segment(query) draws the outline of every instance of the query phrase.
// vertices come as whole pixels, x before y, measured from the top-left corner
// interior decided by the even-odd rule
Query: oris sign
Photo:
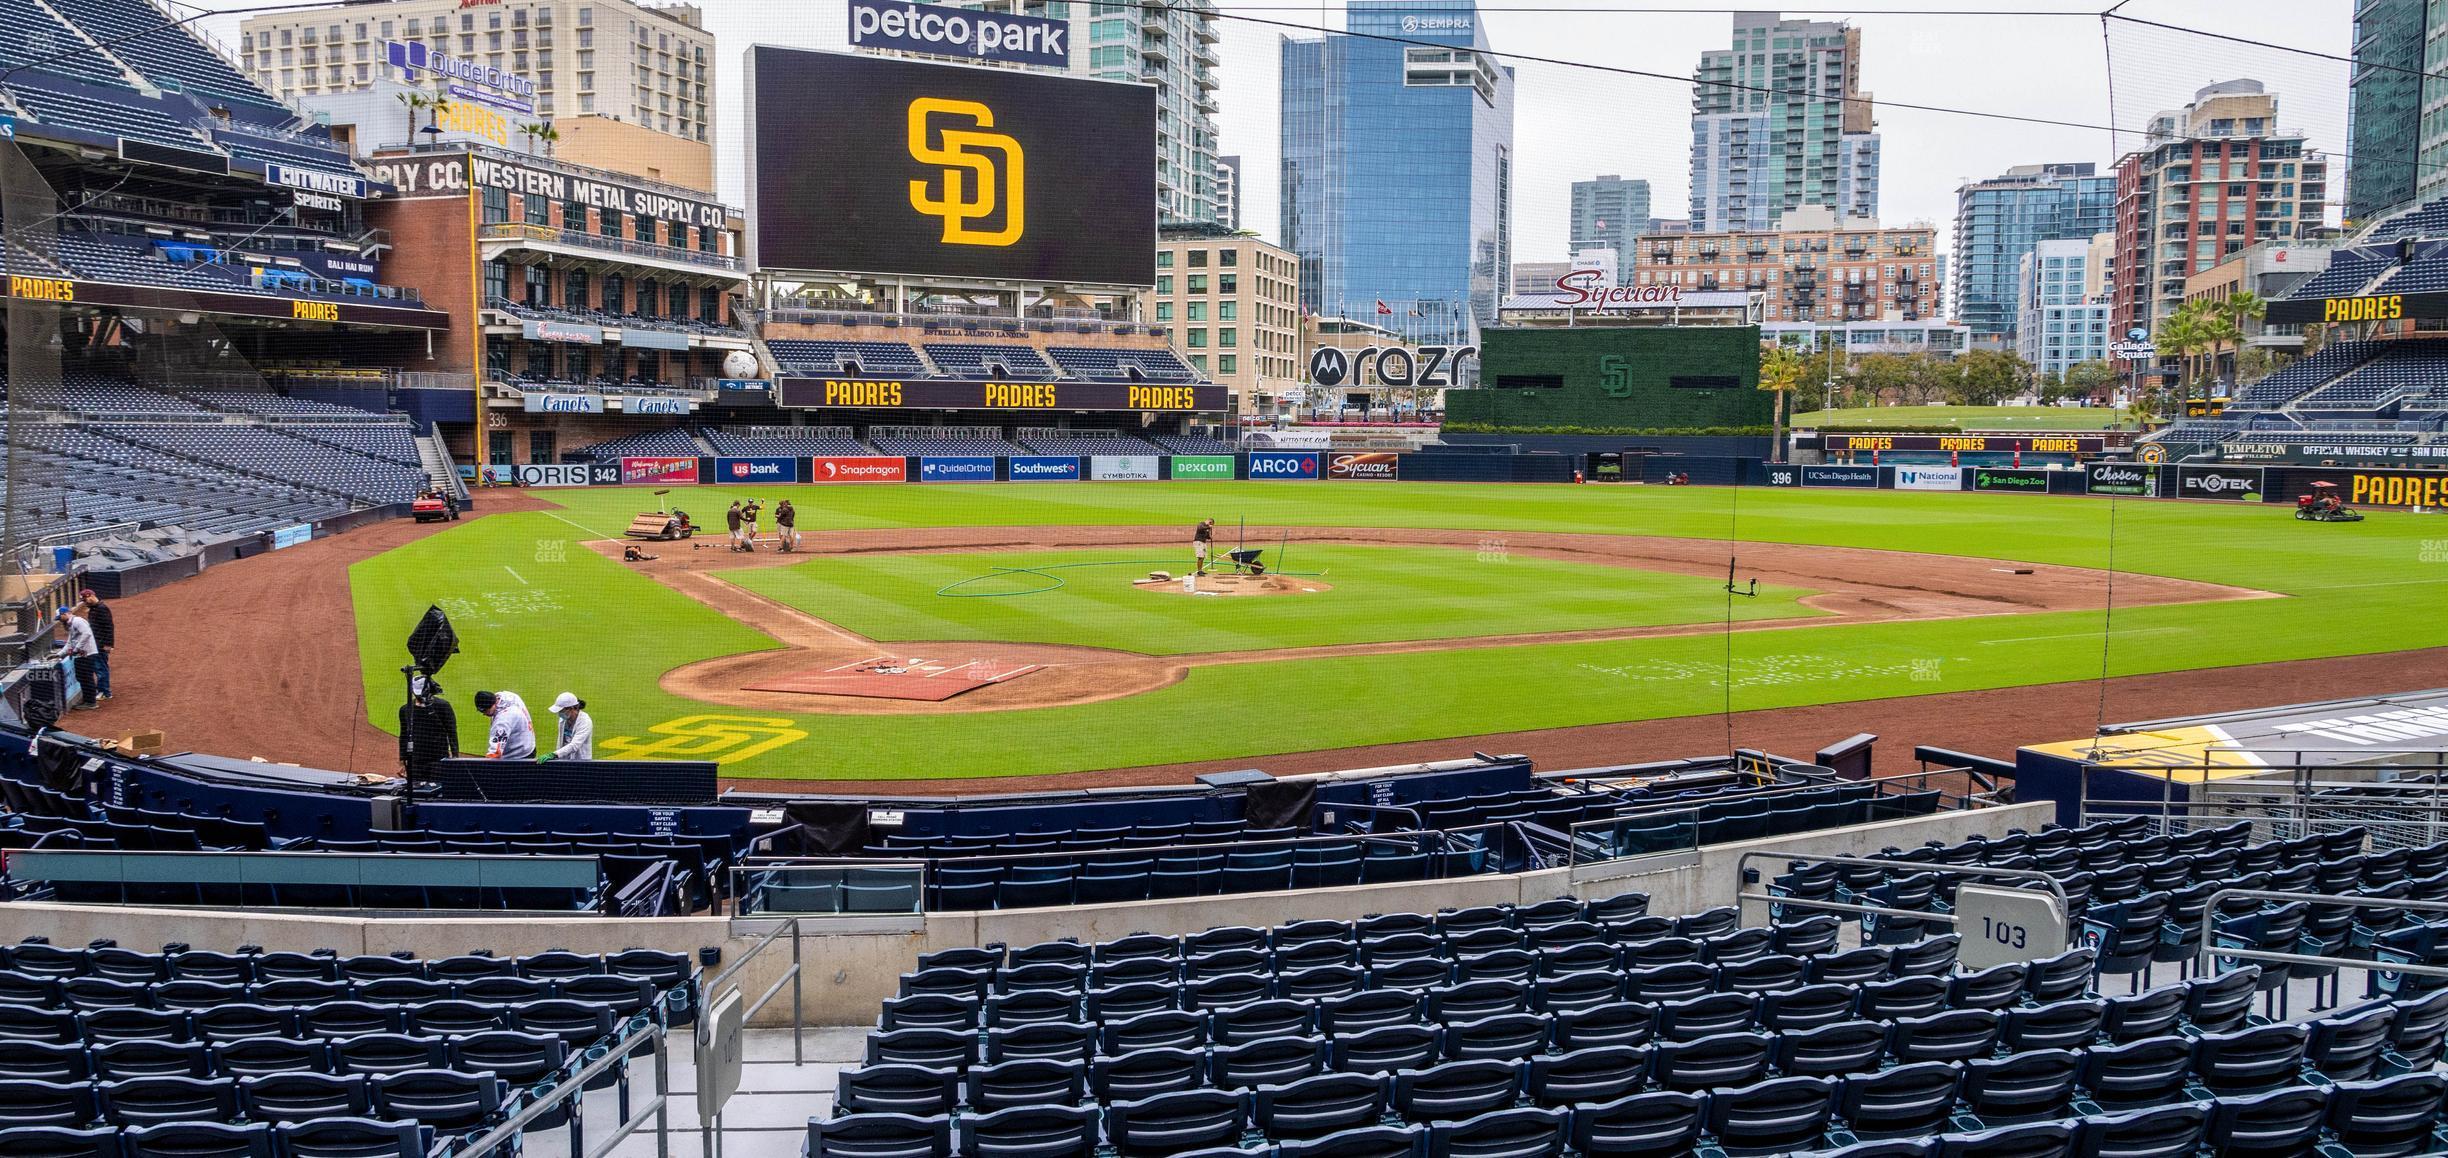
[[[1368,346],[1353,351],[1324,345],[1313,351],[1309,364],[1310,382],[1323,388],[1374,386],[1397,389],[1418,388],[1436,389],[1455,386],[1463,361],[1477,355],[1478,347],[1431,345],[1414,348]],[[1373,383],[1367,373],[1374,368]]]

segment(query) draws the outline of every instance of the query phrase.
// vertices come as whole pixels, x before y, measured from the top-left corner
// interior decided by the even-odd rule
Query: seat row
[[[632,1014],[616,1014],[612,1006],[588,1001],[549,999],[508,1004],[453,1000],[413,1006],[384,1006],[351,1001],[300,1007],[230,1005],[200,1010],[111,1008],[80,1012],[0,1004],[0,1037],[37,1042],[92,1045],[135,1040],[208,1044],[260,1037],[317,1037],[353,1038],[411,1033],[470,1033],[501,1029],[550,1034],[577,1042],[590,1042],[608,1035]]]
[[[1879,1022],[1848,1013],[1801,1028],[1766,1032],[1756,1018],[1727,1019],[1735,1028],[1668,1025],[1667,1011],[1643,1006],[1604,1006],[1552,1015],[1503,1014],[1452,1024],[1392,1023],[1325,1036],[1315,1032],[1247,1036],[1236,1045],[1147,1045],[1152,1041],[1196,1039],[1160,1026],[1116,1026],[1111,1041],[1130,1052],[1099,1055],[1100,1039],[1079,1026],[1042,1023],[976,1034],[936,1030],[903,1030],[870,1038],[863,1070],[844,1071],[844,1089],[862,1080],[901,1081],[917,1069],[957,1076],[1042,1061],[1092,1081],[1101,1073],[1111,1082],[1244,1087],[1334,1071],[1380,1073],[1466,1060],[1528,1061],[1597,1049],[1634,1050],[1647,1059],[1644,1080],[1687,1089],[1729,1074],[1844,1074],[1922,1062],[1962,1063],[2037,1049],[2126,1050],[2144,1041],[2213,1042],[2174,1061],[2176,1070],[2198,1061],[2211,1087],[2227,1084],[2215,1076],[2281,1056],[2352,1060],[2363,1071],[2401,1038],[2411,1058],[2438,1056],[2439,1016],[2429,1008],[2384,1004],[2386,1015],[2304,1024],[2254,1025],[2239,1001],[2218,1007],[2196,992],[2165,1016],[2133,1004],[2122,1008],[2117,1036],[2160,1028],[2165,1036],[2109,1037],[2106,1001],[2074,1000],[2025,1010],[1949,1010]],[[2191,1006],[2203,1010],[2203,1022],[2182,1017]],[[2212,1031],[2218,1017],[2229,1018],[2233,1029]]]
[[[605,974],[643,978],[667,987],[689,980],[696,968],[684,954],[652,949],[631,949],[609,954],[580,954],[557,950],[512,958],[479,953],[437,958],[371,954],[343,956],[329,949],[308,953],[241,948],[234,952],[199,950],[175,943],[156,953],[127,949],[108,942],[68,949],[35,938],[13,944],[0,944],[0,969],[49,978],[96,977],[141,984],[185,980],[237,985],[290,980],[353,982],[404,977],[454,983],[483,977],[516,976],[550,980]]]
[[[337,1117],[273,1125],[269,1123],[179,1122],[122,1129],[108,1126],[88,1129],[31,1126],[0,1129],[0,1153],[16,1158],[221,1158],[425,1158],[432,1145],[431,1131],[416,1122]]]
[[[624,1014],[636,1013],[656,1001],[660,989],[654,980],[614,974],[586,974],[559,979],[498,975],[450,982],[404,977],[364,981],[281,980],[242,985],[190,980],[139,983],[92,977],[55,978],[0,971],[0,1004],[86,1013],[104,1009],[191,1010],[204,1017],[218,1010],[257,1007],[300,1008],[311,1021],[322,1007],[345,1005],[403,1009],[454,1000],[498,1006],[551,999],[566,999],[604,1006]]]
[[[1836,937],[1780,938],[1766,930],[1745,930],[1708,940],[1673,938],[1629,948],[1590,943],[1546,951],[1498,950],[1454,960],[1438,956],[1385,957],[1362,965],[1306,964],[1295,967],[1256,951],[1233,951],[1178,964],[1164,959],[1139,959],[1092,967],[1047,964],[1012,967],[993,973],[938,966],[902,976],[899,996],[941,995],[975,1000],[1035,992],[1084,997],[1090,1021],[1139,1010],[1149,986],[1165,990],[1164,1008],[1212,1009],[1275,997],[1312,1001],[1372,990],[1397,989],[1428,991],[1465,983],[1504,982],[1525,986],[1547,982],[1579,993],[1595,988],[1644,997],[1688,996],[1723,989],[1759,991],[1817,981],[1857,983],[1888,976],[1945,975],[1954,965],[1961,938],[1951,934],[1880,952],[1831,953]]]
[[[1304,920],[1270,927],[1224,926],[1178,936],[1139,932],[1114,940],[1085,945],[1072,938],[1014,947],[998,944],[933,951],[917,958],[919,970],[940,966],[989,971],[1030,964],[1100,964],[1140,958],[1191,958],[1235,950],[1284,950],[1315,943],[1370,944],[1392,938],[1429,935],[1450,939],[1491,931],[1512,931],[1529,935],[1563,925],[1595,925],[1606,940],[1615,925],[1646,917],[1649,898],[1642,892],[1583,902],[1571,896],[1524,906],[1505,904],[1443,910],[1435,914],[1395,913],[1354,920]],[[1656,918],[1657,935],[1709,936],[1733,930],[1740,922],[1732,905],[1677,918]],[[1526,939],[1516,947],[1572,943],[1557,933],[1533,942]]]
[[[367,1035],[333,1040],[291,1037],[248,1038],[214,1043],[126,1040],[91,1046],[0,1038],[0,1078],[61,1083],[161,1076],[242,1078],[285,1073],[376,1075],[430,1069],[491,1073],[521,1087],[550,1076],[586,1048],[557,1034],[496,1030],[449,1036]]]
[[[14,1126],[49,1126],[73,1129],[140,1126],[179,1122],[266,1122],[274,1125],[336,1116],[416,1122],[444,1133],[464,1132],[485,1124],[500,1112],[510,1087],[497,1076],[422,1068],[375,1075],[352,1074],[280,1073],[239,1079],[160,1075],[106,1081],[52,1082],[28,1079],[0,1080],[0,1119]]]
[[[1511,1106],[1423,1121],[1387,1118],[1398,1097],[1392,1084],[1345,1074],[1242,1093],[1208,1090],[1169,1093],[1097,1107],[1040,1104],[965,1116],[868,1113],[810,1122],[805,1152],[811,1158],[1085,1158],[1105,1144],[1126,1158],[1534,1158],[1801,1153],[1850,1158],[2054,1158],[2059,1155],[2301,1155],[2326,1140],[2348,1155],[2439,1152],[2438,1118],[2448,1095],[2448,1078],[2426,1073],[2211,1097],[2120,1112],[2079,1099],[2080,1087],[2061,1083],[2064,1058],[2037,1057],[2018,1070],[2008,1063],[1960,1072],[1943,1065],[1909,1066],[1862,1078],[1786,1077],[1706,1091],[1648,1091],[1588,1104]]]

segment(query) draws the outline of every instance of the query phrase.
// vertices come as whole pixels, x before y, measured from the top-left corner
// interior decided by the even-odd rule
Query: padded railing
[[[591,909],[602,879],[596,857],[460,854],[268,852],[173,852],[22,850],[8,857],[9,879],[21,885],[49,885],[60,902],[229,908],[386,909],[430,907],[477,911],[582,912],[578,904],[563,906],[512,904],[516,901],[542,901],[561,893]],[[370,903],[366,901],[413,890],[436,890],[477,900],[468,906],[425,906]],[[499,906],[482,903],[488,896],[501,900]]]

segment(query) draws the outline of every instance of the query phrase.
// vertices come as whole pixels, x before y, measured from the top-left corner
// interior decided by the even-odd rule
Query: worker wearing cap
[[[549,709],[559,718],[558,745],[541,759],[548,760],[592,760],[592,719],[584,710],[585,702],[566,690],[554,700]]]
[[[486,758],[526,760],[536,755],[536,741],[532,718],[522,699],[514,692],[477,691],[473,697],[474,706],[491,720]]]

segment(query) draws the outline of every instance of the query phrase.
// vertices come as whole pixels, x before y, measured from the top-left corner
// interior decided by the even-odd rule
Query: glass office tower
[[[1333,35],[1320,39],[1284,39],[1281,45],[1281,227],[1284,245],[1301,258],[1303,307],[1322,315],[1368,320],[1424,343],[1470,341],[1478,326],[1492,323],[1511,276],[1513,70],[1472,49],[1488,49],[1472,0],[1350,0],[1345,28],[1397,39]]]

